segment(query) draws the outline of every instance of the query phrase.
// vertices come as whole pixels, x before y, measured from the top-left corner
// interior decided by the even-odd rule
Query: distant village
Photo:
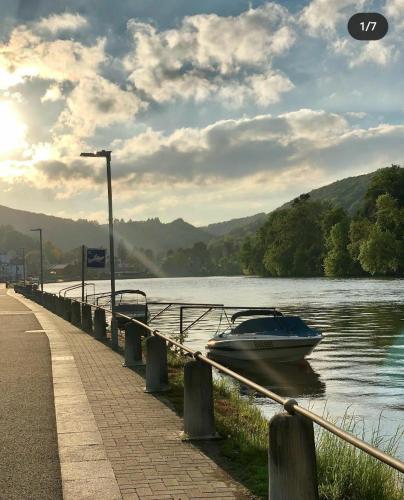
[[[0,249],[0,282],[16,282],[26,280],[38,279],[36,269],[34,274],[21,255],[15,255],[14,251],[6,252]],[[50,282],[55,281],[61,281],[79,279],[81,276],[81,265],[75,258],[72,262],[52,264],[44,263],[44,273],[46,281]],[[143,277],[152,277],[151,273],[146,271],[140,272],[122,259],[115,257],[116,267],[116,273],[120,278]],[[107,255],[107,264],[105,269],[95,269],[87,270],[87,273],[91,274],[91,279],[104,279],[109,277],[109,260]]]

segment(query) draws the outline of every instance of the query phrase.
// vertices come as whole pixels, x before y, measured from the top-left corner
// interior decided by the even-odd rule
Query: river
[[[387,438],[395,434],[400,426],[404,424],[404,280],[394,279],[338,279],[316,278],[302,279],[238,277],[166,278],[127,280],[117,280],[116,289],[143,289],[151,301],[174,301],[224,304],[228,306],[277,306],[282,312],[298,314],[309,323],[322,331],[324,338],[314,351],[306,363],[299,364],[284,370],[268,366],[255,373],[248,374],[258,382],[281,394],[290,396],[319,413],[328,412],[333,418],[340,417],[347,411],[358,419],[360,427],[364,423],[367,438],[375,427],[380,426],[380,433]],[[199,326],[190,330],[186,342],[201,351],[210,337],[225,324],[220,312],[216,311],[207,316]],[[178,309],[174,314],[165,314],[156,326],[168,333],[173,330],[178,331]],[[255,395],[255,402],[269,418],[279,406]],[[45,284],[45,291],[56,292],[69,283]],[[109,291],[109,281],[96,281],[96,292]],[[195,311],[183,314],[185,327],[191,322]],[[402,438],[396,455],[404,459],[404,443]],[[246,388],[240,387],[241,392],[246,393]]]

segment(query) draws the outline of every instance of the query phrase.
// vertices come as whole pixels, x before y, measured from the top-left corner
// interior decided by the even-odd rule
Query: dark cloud
[[[81,160],[74,161],[68,164],[60,161],[50,160],[37,162],[36,166],[37,170],[43,174],[51,182],[59,181],[80,180],[87,179],[97,184],[105,182],[104,178],[100,170]]]

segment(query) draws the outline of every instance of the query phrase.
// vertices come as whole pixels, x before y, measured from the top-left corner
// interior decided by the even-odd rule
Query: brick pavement
[[[122,367],[122,356],[57,316],[46,311],[55,327],[65,338],[73,356],[99,430],[108,459],[111,463],[123,499],[163,499],[182,500],[203,498],[228,499],[245,499],[250,497],[247,491],[235,481],[210,458],[191,443],[181,441],[182,420],[172,409],[159,399],[143,391],[145,383],[143,377],[131,370]]]

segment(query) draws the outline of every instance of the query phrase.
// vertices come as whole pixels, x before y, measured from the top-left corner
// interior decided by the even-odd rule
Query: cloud
[[[300,12],[300,23],[307,28],[307,31],[313,36],[322,36],[326,37],[336,32],[337,25],[341,22],[347,23],[349,18],[356,12],[360,12],[368,0],[313,0]]]
[[[59,117],[55,129],[55,133],[60,133],[63,129],[67,128],[78,138],[83,137],[87,137],[93,134],[97,127],[103,128],[116,123],[132,122],[134,116],[138,111],[146,106],[136,95],[129,91],[123,90],[116,84],[98,75],[92,75],[91,78],[83,77],[75,87],[67,98],[65,108]]]
[[[284,55],[295,43],[295,35],[292,27],[293,21],[287,10],[277,3],[268,3],[256,9],[251,9],[234,17],[222,17],[215,14],[202,14],[184,18],[179,28],[159,32],[154,26],[133,19],[128,22],[128,28],[134,40],[134,50],[124,61],[130,79],[136,87],[157,102],[165,102],[177,99],[193,99],[198,102],[215,97],[236,104],[241,104],[249,98],[263,106],[278,101],[283,93],[289,91],[293,86],[288,77],[272,67],[274,58]]]
[[[389,0],[387,1],[386,2],[386,12],[389,17],[395,19],[404,17],[404,0]]]
[[[48,88],[45,93],[41,98],[41,102],[45,102],[49,101],[50,102],[54,102],[63,99],[64,97],[60,87],[58,84],[54,84],[49,87]]]
[[[63,39],[49,40],[45,39],[24,25],[20,25],[13,30],[7,43],[0,45],[0,87],[4,88],[11,87],[23,82],[27,79],[37,78],[59,82],[67,81],[78,82],[83,78],[90,77],[97,73],[100,64],[106,60],[105,47],[106,40],[102,38],[98,39],[95,44],[88,46],[76,41]]]
[[[78,14],[66,13],[61,14],[57,15],[52,15],[46,18],[44,18],[34,24],[35,30],[42,31],[47,31],[53,34],[63,31],[75,31],[83,28],[88,25],[88,21],[82,16]]]
[[[264,115],[234,120],[222,120],[203,128],[184,128],[167,135],[151,129],[129,140],[118,140],[113,143],[113,164],[114,178],[121,186],[120,190],[129,192],[136,186],[148,189],[152,186],[176,186],[193,184],[208,187],[220,182],[251,177],[255,175],[269,173],[277,175],[296,169],[315,169],[327,176],[337,169],[340,176],[354,167],[367,171],[395,161],[399,158],[404,127],[386,125],[365,129],[351,126],[343,115],[309,109],[303,109],[283,114],[278,116]],[[349,161],[350,154],[356,161]]]

